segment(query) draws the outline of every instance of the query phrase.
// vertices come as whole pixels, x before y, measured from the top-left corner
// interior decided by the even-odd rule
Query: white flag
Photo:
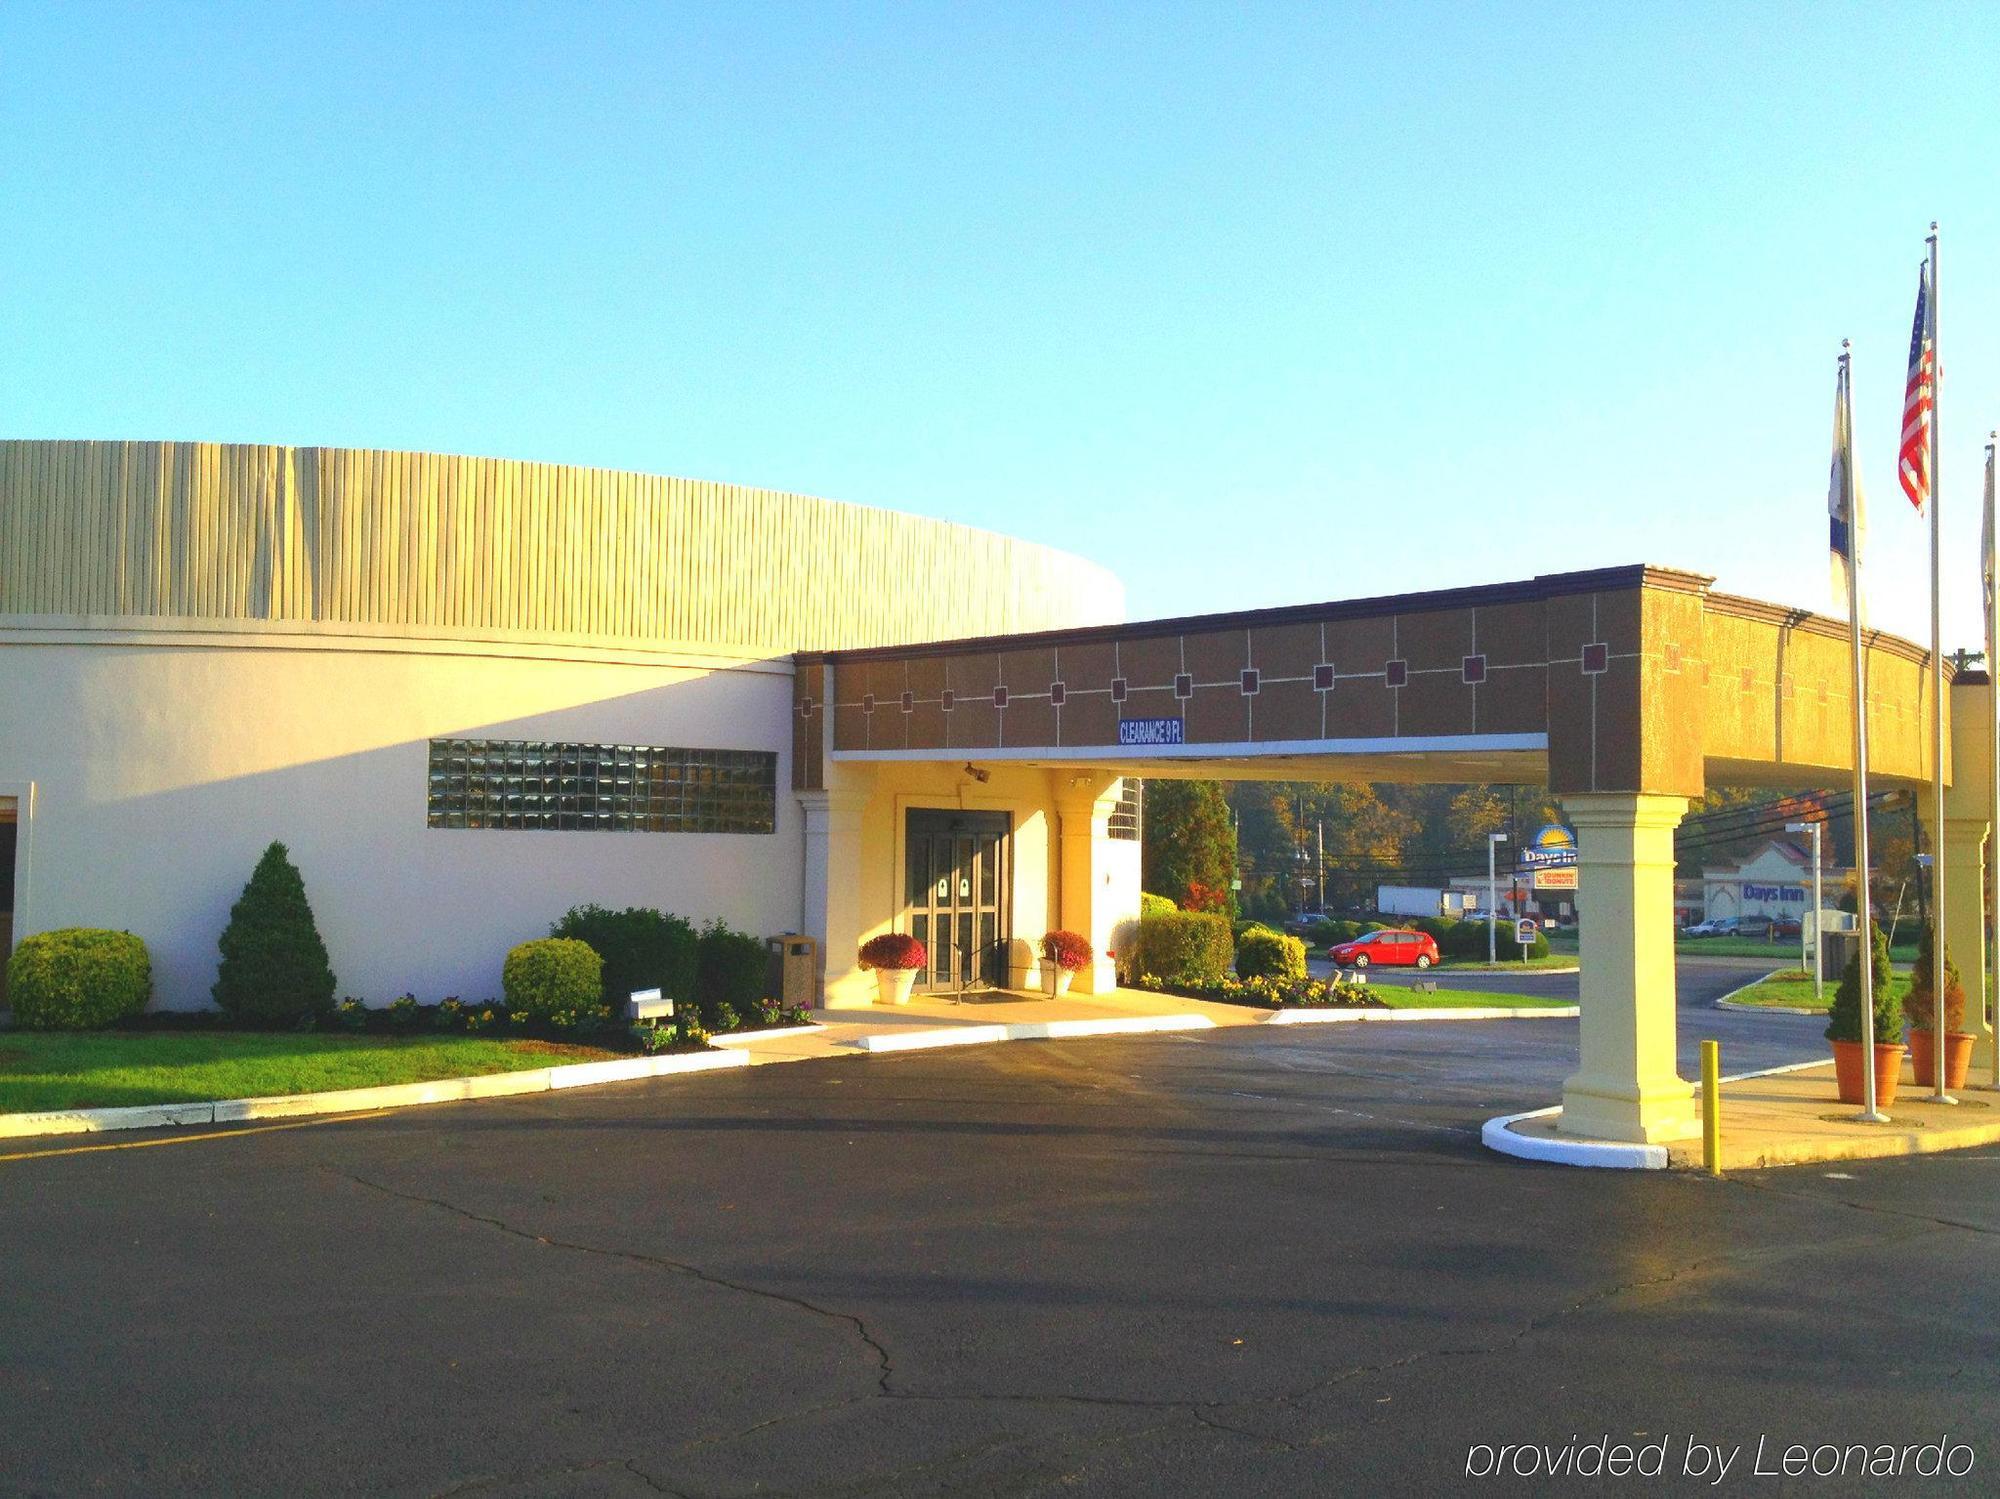
[[[1996,661],[1996,642],[1993,631],[1996,578],[1995,539],[1995,508],[1996,502],[1995,445],[1990,441],[1985,452],[1984,494],[1981,550],[1986,632],[1985,647],[1989,677],[2000,682],[2000,661]]]
[[[1849,596],[1850,584],[1865,538],[1865,506],[1858,472],[1854,466],[1848,360],[1843,356],[1839,365],[1828,495],[1830,568],[1834,600],[1844,608],[1854,608]],[[1853,514],[1848,513],[1848,494],[1852,490]]]

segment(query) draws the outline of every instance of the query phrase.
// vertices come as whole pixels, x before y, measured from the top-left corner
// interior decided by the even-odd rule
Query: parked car
[[[1797,938],[1803,935],[1803,921],[1797,917],[1785,916],[1774,919],[1770,925],[1770,936],[1772,940],[1787,938]]]
[[[1413,966],[1427,969],[1439,960],[1439,950],[1434,939],[1426,933],[1407,929],[1384,928],[1364,935],[1353,941],[1335,945],[1329,949],[1329,956],[1338,966],[1361,968],[1373,966]]]
[[[1732,934],[1737,918],[1711,918],[1681,929],[1681,936],[1688,938],[1702,938],[1717,937]]]

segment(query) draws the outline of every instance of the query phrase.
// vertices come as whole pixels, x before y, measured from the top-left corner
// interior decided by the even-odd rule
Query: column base
[[[1634,1143],[1666,1143],[1698,1136],[1701,1132],[1700,1116],[1691,1085],[1676,1076],[1637,1087],[1614,1080],[1576,1075],[1565,1082],[1559,1128],[1564,1133],[1584,1137]]]
[[[871,1009],[875,1006],[879,993],[879,986],[874,973],[857,967],[844,974],[829,973],[824,986],[823,1007],[829,1009]]]

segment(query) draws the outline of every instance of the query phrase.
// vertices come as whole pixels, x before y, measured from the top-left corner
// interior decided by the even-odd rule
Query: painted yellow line
[[[186,1144],[221,1139],[233,1139],[270,1132],[381,1117],[393,1111],[380,1109],[366,1112],[324,1116],[265,1125],[216,1130],[201,1134],[183,1135],[136,1141],[116,1142],[1,1154],[0,1163],[80,1154]]]

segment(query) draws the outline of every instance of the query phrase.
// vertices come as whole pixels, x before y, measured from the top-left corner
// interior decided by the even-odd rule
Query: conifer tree
[[[316,927],[302,880],[283,843],[273,842],[261,857],[220,938],[221,963],[212,993],[217,1004],[236,1020],[295,1026],[332,1008],[336,983],[324,944]]]

